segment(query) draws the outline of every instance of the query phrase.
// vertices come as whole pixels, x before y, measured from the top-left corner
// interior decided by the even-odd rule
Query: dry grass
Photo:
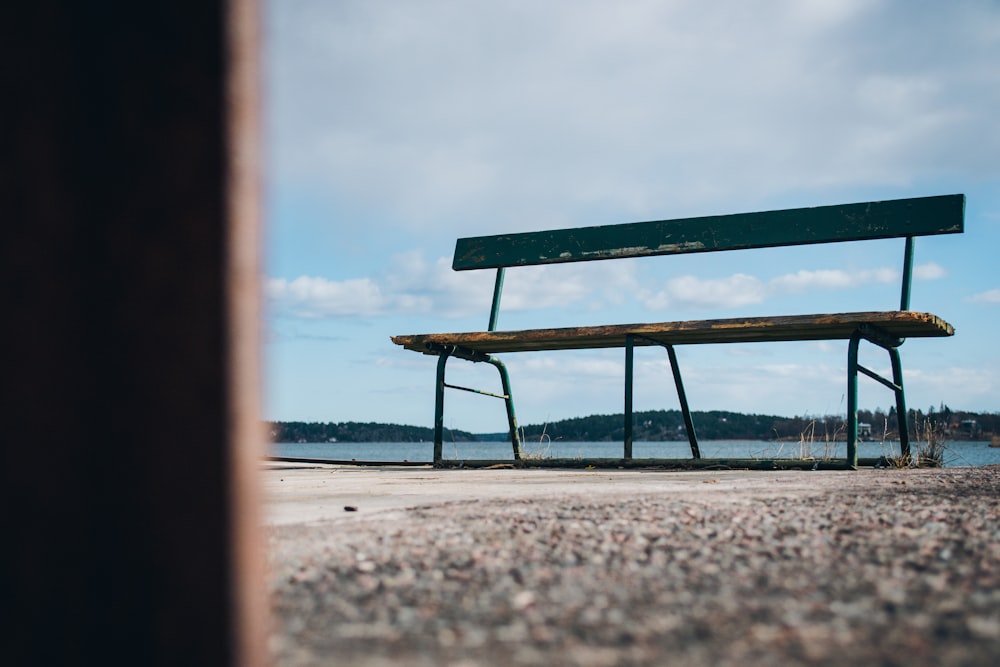
[[[943,467],[944,463],[945,447],[941,427],[927,419],[922,422],[918,421],[915,425],[914,439],[911,441],[910,454],[906,455],[900,454],[893,456],[886,456],[886,459],[892,467],[901,468],[924,468]]]
[[[526,443],[525,433],[522,427],[520,437],[522,447],[521,458],[525,460],[543,460],[552,458],[551,453],[551,438],[546,432],[547,428],[547,424],[545,424],[537,442],[529,449]]]

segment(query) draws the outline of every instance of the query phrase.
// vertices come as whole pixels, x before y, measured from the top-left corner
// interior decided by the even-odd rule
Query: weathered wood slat
[[[703,320],[509,331],[450,333],[392,336],[393,342],[410,350],[425,352],[433,345],[455,345],[487,354],[530,351],[613,348],[625,346],[626,335],[635,334],[635,345],[766,342],[848,339],[860,325],[869,324],[899,338],[953,336],[954,327],[933,314],[908,311],[868,312]]]
[[[761,212],[644,222],[467,238],[457,240],[453,264],[455,271],[683,253],[701,252],[955,233],[963,232],[965,196],[957,194],[939,196]]]

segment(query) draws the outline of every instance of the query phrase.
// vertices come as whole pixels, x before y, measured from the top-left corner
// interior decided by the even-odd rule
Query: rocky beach
[[[273,624],[270,646],[275,665],[446,665],[454,667],[497,665],[993,665],[1000,654],[1000,510],[1000,466],[839,472],[470,470],[392,469],[271,463],[264,468]]]

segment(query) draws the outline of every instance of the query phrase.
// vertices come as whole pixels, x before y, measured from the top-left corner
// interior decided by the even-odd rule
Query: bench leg
[[[506,367],[499,359],[491,358],[489,363],[496,367],[500,375],[507,416],[514,459],[518,461],[521,460],[520,436],[517,423],[509,377]]]
[[[861,337],[861,333],[857,330],[852,336],[849,342],[848,355],[847,419],[846,434],[847,441],[846,464],[853,468],[857,468],[858,412],[858,353]]]
[[[624,443],[623,458],[628,461],[632,459],[633,453],[633,427],[634,423],[633,414],[634,350],[634,338],[633,334],[627,334],[625,341],[625,375],[624,398]]]
[[[895,397],[900,445],[900,454],[905,460],[910,454],[909,428],[903,380],[901,359],[898,348],[903,339],[893,340],[884,337],[867,337],[863,331],[857,330],[850,338],[848,353],[847,429],[847,464],[852,467],[857,467],[858,459],[857,451],[858,437],[858,373],[860,372],[877,381],[893,391]],[[858,361],[858,353],[861,339],[865,338],[874,344],[886,350],[890,358],[893,377],[891,382],[876,373],[860,365]]]
[[[450,387],[488,396],[503,398],[505,403],[514,459],[521,460],[520,436],[518,429],[509,377],[506,367],[499,359],[489,358],[484,355],[476,356],[459,356],[474,362],[486,361],[496,368],[500,375],[503,394],[499,395],[488,392],[446,384],[446,367],[448,359],[452,356],[453,349],[442,349],[438,354],[435,395],[434,439],[433,462],[436,466],[443,461],[444,403],[445,388]]]
[[[445,368],[450,355],[448,352],[442,352],[438,357],[436,381],[435,404],[434,437],[433,462],[435,466],[441,463],[443,456],[443,436],[444,414],[445,372]]]
[[[901,360],[899,350],[895,348],[888,349],[892,365],[893,377],[894,384],[899,388],[895,391],[896,397],[896,405],[898,428],[900,440],[900,450],[901,456],[908,460],[910,454],[909,429],[908,416],[903,385],[902,368]]]
[[[667,351],[682,413],[691,449],[693,459],[701,459],[700,450],[693,421],[686,397],[680,370],[676,354],[673,345],[664,345]]]

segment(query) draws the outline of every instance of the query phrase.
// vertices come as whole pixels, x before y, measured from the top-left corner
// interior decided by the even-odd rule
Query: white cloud
[[[383,313],[386,303],[379,286],[368,278],[339,281],[331,281],[321,277],[301,276],[291,281],[281,278],[268,279],[265,286],[265,293],[271,302],[294,316],[305,318],[352,315],[371,315]]]
[[[1000,304],[1000,289],[994,289],[976,294],[968,298],[967,300],[975,303],[996,304]]]
[[[446,317],[459,317],[489,313],[495,276],[493,271],[453,271],[448,257],[429,263],[420,252],[408,252],[392,257],[390,270],[382,276],[337,281],[315,276],[301,276],[292,280],[272,277],[266,281],[265,293],[277,314],[305,318],[353,316],[374,316],[390,314],[434,314]],[[505,281],[501,306],[507,312],[573,306],[578,308],[599,309],[605,304],[619,302],[634,289],[635,281],[633,266],[625,261],[599,264],[522,267],[509,272]]]
[[[978,405],[986,402],[982,399],[997,390],[997,374],[988,368],[955,367],[928,371],[918,368],[904,370],[908,396],[920,391],[923,401],[907,397],[909,405],[934,404],[943,399],[953,405]]]
[[[845,376],[844,368],[826,363],[823,358],[810,355],[801,358],[801,362],[769,363],[734,363],[722,365],[707,354],[700,364],[693,363],[693,350],[684,349],[680,361],[684,374],[685,386],[692,409],[732,409],[731,406],[741,406],[740,410],[765,414],[831,414],[839,411]],[[798,359],[801,348],[791,353],[786,349],[782,357],[794,355]]]
[[[390,262],[391,268],[380,280],[385,286],[384,291],[399,301],[401,305],[410,305],[400,310],[406,313],[437,313],[448,318],[474,313],[488,312],[494,277],[487,271],[456,272],[451,269],[450,259],[442,257],[430,264],[418,250],[394,256]]]
[[[913,278],[920,280],[936,280],[944,277],[948,274],[945,269],[939,265],[933,262],[930,262],[913,267]]]
[[[635,299],[648,310],[683,309],[725,309],[757,304],[780,294],[855,288],[865,284],[898,282],[899,274],[890,268],[879,268],[849,271],[838,269],[801,270],[765,281],[740,272],[721,278],[700,278],[691,274],[669,278],[660,290],[642,289],[633,262],[590,262],[581,264],[520,267],[507,272],[501,305],[504,312],[565,308],[600,310]],[[445,317],[460,317],[488,313],[495,274],[491,271],[452,271],[448,257],[429,262],[418,252],[408,252],[393,257],[390,271],[380,278],[363,278],[335,281],[320,277],[301,276],[291,281],[276,277],[267,281],[266,293],[277,313],[305,318],[399,314],[433,314]],[[934,263],[916,268],[915,275],[926,280],[944,276],[944,270]],[[1000,299],[995,291],[977,295],[970,300],[992,303]]]
[[[513,270],[506,281],[502,302],[503,309],[513,311],[555,307],[579,302],[591,293],[596,286],[585,282],[578,272],[571,276],[568,271],[559,276],[555,275],[561,267],[534,266],[517,269],[516,274]]]
[[[604,354],[584,353],[582,354],[532,355],[517,363],[518,372],[526,374],[536,382],[545,378],[563,380],[567,380],[572,384],[579,383],[581,379],[594,380],[612,380],[620,383],[624,374],[621,356],[610,357]]]
[[[724,278],[702,279],[689,275],[682,276],[668,280],[661,291],[640,291],[639,298],[649,310],[659,310],[674,307],[703,308],[730,308],[760,303],[771,297],[786,293],[803,293],[816,290],[835,290],[853,288],[870,283],[891,283],[899,280],[899,275],[894,269],[882,268],[855,270],[830,269],[804,270],[782,275],[765,282],[754,276],[738,273]],[[929,265],[921,277],[934,278],[944,274],[942,269],[936,265]]]
[[[877,268],[851,271],[838,269],[832,270],[801,270],[795,273],[783,275],[771,280],[769,286],[773,291],[796,292],[801,292],[813,289],[845,289],[873,282],[882,283],[890,283],[899,280],[899,273],[887,268]]]
[[[634,265],[627,262],[589,262],[580,264],[548,265],[522,267],[507,272],[502,303],[503,309],[512,311],[574,306],[600,310],[605,304],[621,302],[635,287]]]
[[[740,273],[725,278],[704,280],[691,275],[680,276],[667,281],[663,290],[653,293],[644,293],[640,295],[646,307],[652,310],[658,310],[670,307],[722,308],[735,307],[762,302],[766,295],[766,287],[758,278]]]
[[[265,293],[276,314],[310,319],[328,317],[361,316],[367,317],[394,314],[415,314],[438,313],[444,316],[459,316],[475,312],[488,312],[493,280],[486,272],[459,273],[452,271],[446,257],[429,264],[419,252],[408,252],[393,257],[390,271],[379,277],[356,278],[337,281],[315,276],[301,276],[292,280],[272,277],[266,281]]]

